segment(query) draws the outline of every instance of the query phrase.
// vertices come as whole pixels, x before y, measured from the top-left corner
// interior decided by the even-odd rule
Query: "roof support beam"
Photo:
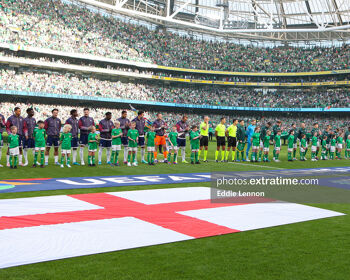
[[[341,25],[343,24],[343,21],[340,13],[339,10],[338,6],[335,0],[331,0],[336,14],[338,18],[340,26]]]

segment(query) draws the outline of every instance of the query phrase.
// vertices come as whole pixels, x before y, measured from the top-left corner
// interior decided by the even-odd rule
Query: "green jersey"
[[[200,139],[199,138],[195,139],[194,138],[198,137],[200,135],[199,131],[191,131],[190,134],[190,140],[191,148],[194,149],[199,149],[200,141]]]
[[[155,145],[155,141],[156,133],[154,131],[150,131],[146,133],[147,145],[149,147],[154,147]]]
[[[19,147],[19,135],[10,134],[8,135],[8,139],[9,147],[10,149]]]
[[[263,126],[261,129],[260,135],[260,139],[263,140],[264,140],[264,139],[266,135],[266,133],[269,128],[267,126]]]
[[[176,132],[170,132],[168,135],[169,140],[172,145],[173,146],[177,146],[177,141],[178,133]]]
[[[268,135],[266,135],[263,140],[263,144],[265,148],[268,148],[270,144],[270,136]]]
[[[307,129],[303,128],[300,127],[298,131],[298,136],[297,136],[300,140],[300,142],[302,138],[301,138],[303,134],[306,135],[306,130]]]
[[[288,137],[287,142],[288,140],[288,148],[291,149],[292,149],[296,138],[294,135],[290,134]]]
[[[255,132],[252,137],[252,145],[255,146],[259,146],[260,142],[260,134],[259,132]]]
[[[302,138],[300,141],[301,145],[302,148],[306,148],[306,144],[307,142],[306,138]]]
[[[349,149],[350,149],[350,139],[347,139],[346,142],[346,148]]]
[[[326,151],[327,149],[327,142],[324,138],[324,140],[322,140],[322,151]]]
[[[116,129],[118,128],[114,128],[113,130],[112,128],[111,135],[113,136],[117,136],[121,134],[122,136],[122,130],[120,128]],[[123,144],[121,142],[121,136],[114,138],[112,138],[112,145],[119,145]]]
[[[72,134],[70,133],[62,133],[60,139],[61,145],[61,149],[64,150],[70,150],[71,148]]]
[[[237,140],[240,141],[244,142],[246,134],[245,131],[244,127],[242,125],[238,124],[237,127]]]
[[[312,146],[317,146],[318,141],[318,137],[317,136],[313,136],[312,139]]]
[[[275,143],[275,147],[281,147],[281,135],[276,134],[274,138]]]
[[[336,139],[334,138],[332,138],[330,144],[331,142],[331,146],[336,146]]]
[[[338,136],[337,141],[337,143],[342,144],[343,142],[343,138],[340,136]]]
[[[132,148],[133,148],[137,147],[138,143],[137,142],[138,136],[139,138],[139,133],[137,129],[129,129],[127,135],[129,139],[129,144],[128,146]],[[130,140],[131,139],[133,140]]]
[[[90,151],[95,150],[97,150],[97,145],[98,147],[97,140],[97,133],[89,133],[88,138],[88,148]]]
[[[36,147],[40,148],[45,147],[45,143],[46,131],[47,130],[43,129],[36,128],[35,130],[34,128],[33,136],[35,143],[35,147]]]

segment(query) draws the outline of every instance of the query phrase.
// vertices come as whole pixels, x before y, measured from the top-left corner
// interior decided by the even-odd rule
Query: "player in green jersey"
[[[200,164],[198,156],[198,153],[200,144],[200,140],[201,136],[196,125],[193,125],[190,132],[190,136],[191,154],[191,164]]]
[[[350,133],[347,137],[346,142],[345,153],[345,157],[346,159],[350,159]]]
[[[252,145],[251,162],[258,162],[257,157],[259,149],[260,139],[260,127],[256,127],[253,134],[251,139]]]
[[[123,134],[123,133],[120,127],[120,123],[121,122],[117,121],[115,123],[115,128],[113,128],[111,132],[112,140],[112,148],[111,165],[118,166],[119,166],[119,160],[118,162],[119,153],[121,150],[121,143],[122,145],[121,137]]]
[[[33,136],[35,144],[35,151],[33,167],[35,168],[37,165],[39,153],[40,151],[40,167],[43,168],[44,166],[45,156],[44,158],[45,144],[46,130],[44,129],[45,123],[42,121],[38,121],[37,124],[38,127],[34,129]]]
[[[289,135],[287,140],[288,146],[288,161],[293,161],[292,154],[292,152],[294,157],[295,138],[296,138],[294,134],[295,134],[295,131],[293,129],[289,131]]]
[[[19,152],[19,135],[17,135],[17,127],[15,126],[13,126],[10,128],[11,134],[8,135],[8,139],[10,160],[10,168],[13,169],[17,169],[18,158]]]
[[[301,137],[300,140],[300,159],[301,161],[305,161],[306,160],[305,156],[307,147],[307,143],[306,134],[301,134],[300,137]]]
[[[156,135],[155,128],[154,126],[150,126],[150,130],[146,133],[145,138],[146,138],[147,152],[148,152],[147,157],[147,161],[149,165],[154,165],[154,159],[155,145],[155,141]]]
[[[336,136],[334,133],[331,137],[330,146],[330,159],[333,160],[334,160],[334,156],[336,149]]]
[[[95,161],[95,154],[97,150],[98,144],[98,136],[96,132],[96,127],[94,126],[90,126],[89,129],[90,132],[88,136],[88,165],[91,166],[96,166]]]
[[[343,146],[343,137],[344,133],[341,129],[338,134],[337,140],[336,151],[336,157],[337,159],[341,159],[342,150]]]
[[[280,152],[281,148],[281,135],[282,131],[277,129],[276,134],[274,137],[274,143],[273,160],[276,162],[280,162],[279,157]]]
[[[72,126],[68,124],[67,124],[63,126],[62,132],[60,137],[61,147],[61,156],[60,167],[63,168],[64,168],[64,162],[66,158],[66,164],[69,169],[70,167],[70,159],[71,149],[72,135],[70,132],[72,128]]]
[[[327,159],[326,155],[327,157],[327,135],[323,135],[323,138],[321,144],[321,158],[322,160],[326,160]]]
[[[171,155],[173,152],[173,164],[177,164],[177,150],[178,152],[177,139],[178,137],[177,128],[175,124],[172,128],[172,130],[168,135],[168,140],[169,144],[168,149],[168,164],[172,164],[171,159]]]
[[[136,166],[138,165],[136,159],[136,153],[138,145],[138,141],[139,133],[137,129],[136,128],[136,122],[131,122],[131,127],[128,131],[127,136],[129,141],[128,146],[129,153],[128,154],[128,161],[127,165],[130,166]]]
[[[315,131],[311,140],[311,161],[316,161],[317,149],[319,148],[318,145],[318,132]]]
[[[269,158],[268,160],[269,150],[271,134],[271,132],[272,131],[268,130],[267,129],[266,134],[263,140],[263,150],[264,154],[263,159],[264,162],[270,162]]]
[[[267,132],[271,127],[272,126],[271,122],[267,122],[266,124],[261,127],[260,137],[260,141],[259,146],[260,146],[259,155],[258,161],[261,161],[262,156],[264,148],[263,142]]]
[[[246,161],[245,155],[244,154],[245,144],[246,132],[244,126],[244,120],[239,120],[239,124],[237,126],[237,157],[236,161],[239,162],[240,160],[239,158],[241,154],[241,159],[242,161]]]

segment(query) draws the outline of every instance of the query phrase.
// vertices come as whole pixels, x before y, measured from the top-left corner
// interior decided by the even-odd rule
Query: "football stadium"
[[[350,279],[350,0],[0,0],[0,280],[185,279],[292,279]]]

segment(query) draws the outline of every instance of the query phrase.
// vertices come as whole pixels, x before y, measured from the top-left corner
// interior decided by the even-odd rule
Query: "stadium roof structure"
[[[346,41],[350,40],[350,0],[96,0],[79,0],[83,3],[152,22],[165,27],[190,30],[228,38],[277,41]]]

